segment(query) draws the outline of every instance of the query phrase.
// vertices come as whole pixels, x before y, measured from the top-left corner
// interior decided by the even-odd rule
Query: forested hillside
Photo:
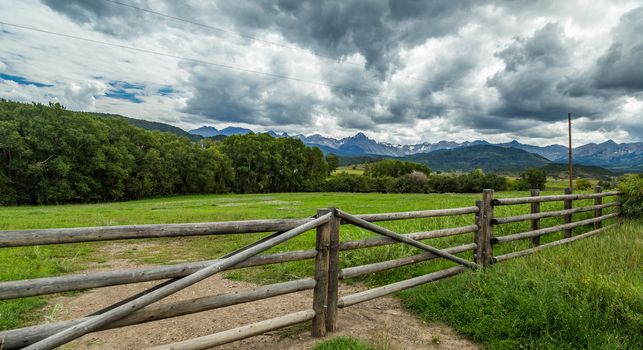
[[[0,204],[39,204],[125,200],[164,195],[198,193],[298,191],[314,187],[314,183],[323,181],[329,171],[321,150],[308,148],[301,141],[288,138],[276,139],[266,135],[233,136],[222,142],[207,140],[197,143],[170,133],[144,130],[128,123],[125,119],[100,117],[87,113],[69,111],[58,104],[26,104],[0,100]]]

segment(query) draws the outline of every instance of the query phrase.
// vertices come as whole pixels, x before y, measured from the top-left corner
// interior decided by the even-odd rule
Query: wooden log
[[[157,305],[150,305],[114,323],[105,326],[97,330],[112,329],[164,319],[250,302],[300,291],[313,289],[316,283],[313,278],[301,279],[222,294]],[[81,318],[77,319],[62,321],[0,332],[0,339],[4,350],[17,349],[34,343],[67,328],[87,320],[89,318]]]
[[[564,210],[568,210],[572,209],[572,200],[571,198],[567,198],[563,200],[564,206]],[[572,233],[572,228],[565,228],[563,231],[563,235],[565,238],[569,238],[572,236],[573,232]],[[567,214],[563,216],[564,225],[565,224],[570,224],[572,221],[572,216],[571,214]],[[571,195],[572,193],[572,189],[570,188],[565,188],[563,192],[567,195]]]
[[[105,271],[23,280],[0,282],[0,299],[9,299],[56,293],[75,290],[80,290],[117,285],[135,283],[172,278],[184,277],[214,263],[219,260],[203,261],[163,266],[156,266],[109,271]],[[313,249],[255,256],[229,269],[236,269],[269,264],[311,259],[315,257],[317,251]]]
[[[420,254],[393,260],[391,260],[364,265],[341,269],[339,277],[341,279],[347,279],[382,271],[415,263],[434,259],[439,257],[436,255],[428,252]],[[476,248],[476,243],[471,243],[469,244],[457,246],[444,249],[447,253],[455,254],[471,250]]]
[[[481,266],[488,266],[492,264],[493,254],[493,246],[491,243],[493,236],[493,229],[491,223],[494,217],[494,207],[493,203],[494,197],[494,189],[483,189],[482,210],[482,246],[477,249],[482,249],[482,257]]]
[[[602,204],[602,197],[595,197],[594,200],[594,206],[597,207],[594,211],[594,217],[596,218],[602,216],[602,210],[600,207]],[[601,221],[598,221],[594,223],[594,229],[599,229],[603,226]],[[603,191],[602,190],[601,186],[595,186],[595,193],[600,193]]]
[[[480,267],[478,264],[448,253],[413,239],[405,235],[401,235],[397,233],[353,216],[338,209],[338,214],[341,218],[351,222],[355,225],[369,230],[376,233],[381,234],[393,239],[432,253],[446,259],[463,265],[472,268],[476,268]]]
[[[590,194],[562,195],[554,195],[534,197],[503,198],[499,199],[494,199],[493,204],[497,206],[503,205],[507,205],[526,204],[534,202],[540,202],[559,201],[567,199],[575,200],[586,199],[590,199],[598,197],[614,196],[622,194],[622,192],[612,191],[613,192],[594,193]]]
[[[616,223],[608,226],[598,229],[593,230],[586,233],[581,234],[568,238],[563,239],[540,245],[540,246],[498,256],[494,259],[499,262],[526,255],[551,247],[561,245],[592,236],[600,233],[606,230],[616,226]]]
[[[317,227],[316,236],[316,248],[317,254],[315,260],[315,277],[316,285],[313,294],[313,309],[315,313],[312,324],[311,333],[313,337],[322,337],[326,335],[326,311],[328,292],[329,265],[330,227],[329,222]],[[322,217],[325,215],[333,215],[329,209],[320,209],[316,212],[318,217]]]
[[[478,229],[478,225],[470,225],[468,226],[451,228],[405,234],[403,235],[415,240],[423,240],[457,235],[474,232]],[[372,238],[361,240],[349,241],[340,243],[340,251],[359,249],[367,248],[398,243],[398,241],[387,237],[378,237],[376,238]]]
[[[540,229],[540,220],[537,218],[531,220],[531,231],[535,231]],[[540,212],[540,202],[534,202],[532,203],[531,204],[531,212],[532,214],[536,214]],[[540,245],[540,236],[534,236],[536,237],[532,237],[532,246],[536,246]],[[530,193],[531,195],[535,197],[540,195],[540,190],[538,189],[532,189]]]
[[[370,222],[387,221],[398,220],[413,219],[460,215],[474,213],[478,212],[478,208],[474,206],[469,207],[454,208],[435,210],[412,211],[408,212],[382,213],[374,214],[355,214],[356,217]]]
[[[482,229],[484,225],[483,218],[483,205],[484,205],[482,200],[476,200],[476,206],[480,209],[476,215],[476,225],[478,228],[474,233],[474,242],[476,246],[473,252],[473,259],[477,264],[481,264],[484,260],[484,233]]]
[[[329,332],[333,332],[337,330],[337,319],[339,292],[339,262],[340,240],[340,226],[341,220],[337,215],[337,208],[331,208],[333,215],[328,224],[330,228],[330,239],[328,289],[326,316],[326,330]]]
[[[515,216],[507,217],[494,218],[491,222],[492,225],[504,224],[523,221],[530,220],[561,216],[569,214],[591,211],[598,209],[602,209],[614,206],[620,205],[619,201],[613,201],[605,204],[588,206],[583,207],[579,207],[566,210],[552,211],[542,212],[535,214],[527,214]]]
[[[17,230],[0,231],[0,247],[11,247],[101,241],[149,238],[199,236],[204,235],[240,234],[276,231],[286,231],[311,221],[312,217],[304,219],[277,219],[212,222],[181,224],[158,224],[110,226],[51,229]],[[473,213],[478,209],[474,207],[464,207],[439,210],[433,210],[372,214],[355,215],[367,221],[383,221],[458,215]]]
[[[559,225],[542,229],[535,231],[530,231],[519,233],[503,236],[494,237],[492,240],[492,244],[507,242],[538,236],[551,233],[559,232],[566,229],[570,229],[590,224],[600,220],[605,220],[610,218],[617,217],[620,213],[616,211],[615,213],[607,214],[602,216],[598,218],[592,218],[571,223],[567,224]]]
[[[0,282],[0,300],[57,293],[67,291],[87,289],[180,277],[186,276],[213,263],[218,260],[203,261],[178,264],[125,269],[114,271],[106,271],[23,280]],[[230,268],[234,269],[278,263],[311,259],[316,256],[316,250],[311,249],[255,256]],[[412,239],[425,239],[450,236],[458,234],[473,232],[478,228],[475,224],[469,226],[408,234]],[[366,248],[385,245],[396,244],[395,240],[385,237],[345,242],[340,243],[339,251]]]
[[[220,345],[243,339],[270,331],[293,325],[313,319],[316,313],[312,310],[305,310],[255,323],[221,332],[176,343],[149,348],[148,350],[197,350],[208,349]]]
[[[0,231],[0,248],[7,247],[27,246],[113,240],[170,237],[178,237],[208,235],[254,233],[274,231],[287,231],[313,220],[311,217],[304,219],[251,220],[241,221],[213,222],[182,224],[161,224],[93,227],[77,228],[47,229]]]
[[[379,287],[342,297],[339,302],[339,307],[342,308],[350,306],[387,295],[417,286],[461,273],[467,270],[467,268],[463,266],[456,266],[447,269],[402,281]]]
[[[262,243],[228,258],[219,260],[213,264],[183,278],[118,307],[68,328],[25,348],[29,350],[49,350],[58,347],[108,324],[112,323],[146,306],[162,299],[213,275],[292,238],[300,234],[325,223],[329,220],[331,215],[327,214],[286,232],[268,241]]]

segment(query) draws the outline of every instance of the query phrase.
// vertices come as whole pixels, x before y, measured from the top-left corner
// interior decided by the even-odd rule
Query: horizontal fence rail
[[[497,262],[503,261],[522,256],[528,255],[541,250],[551,247],[562,245],[598,234],[606,230],[616,226],[616,224],[612,224],[603,228],[597,229],[572,237],[558,240],[531,248],[511,253],[500,255],[494,258]]]
[[[582,226],[591,224],[602,221],[619,216],[620,215],[619,211],[614,213],[608,214],[595,218],[588,219],[575,222],[546,228],[533,231],[530,231],[513,234],[510,235],[500,236],[492,238],[491,243],[494,244],[513,241],[528,238],[539,236],[546,234],[553,233]]]
[[[190,224],[159,224],[68,228],[0,231],[0,248],[11,247],[43,245],[131,239],[173,237],[183,237],[209,235],[242,234],[257,233],[273,231],[286,231],[304,224],[313,220],[313,218],[305,218],[303,219],[275,219],[196,223]],[[390,213],[368,214],[359,214],[354,216],[370,222],[416,219],[458,215],[473,213],[477,212],[477,207],[465,207],[440,210],[430,210]]]
[[[615,192],[589,193],[591,194],[578,194],[541,196],[529,197],[512,198],[494,199],[492,203],[494,206],[503,205],[508,205],[525,204],[539,202],[559,201],[568,200],[575,200],[590,199],[600,197],[613,196],[621,194],[620,192],[613,191]]]
[[[388,213],[354,215],[335,208],[321,209],[312,217],[300,219],[278,219],[176,224],[114,226],[80,228],[0,231],[0,248],[113,240],[274,232],[249,245],[217,259],[160,266],[152,266],[0,282],[0,299],[10,299],[158,280],[162,283],[85,317],[0,332],[0,349],[51,349],[90,332],[112,329],[197,313],[303,291],[312,291],[312,308],[287,314],[217,333],[157,347],[152,349],[204,349],[307,321],[312,320],[311,334],[318,337],[337,330],[337,310],[462,273],[471,268],[483,267],[596,235],[616,225],[604,226],[604,221],[620,217],[620,201],[602,202],[604,197],[620,195],[619,191],[603,192],[597,187],[594,194],[572,194],[570,189],[565,190],[565,195],[540,196],[539,190],[532,190],[529,197],[494,199],[494,190],[484,190],[482,200],[468,207]],[[232,292],[161,304],[154,303],[219,271],[314,259],[314,278],[304,278]],[[395,269],[440,258],[456,262],[456,266],[344,296],[339,295],[339,281]],[[389,245],[407,244],[423,252],[399,258],[340,268],[340,253]],[[423,219],[463,215],[474,214],[471,224],[402,234],[375,224],[380,221]],[[312,229],[316,229],[315,248],[265,254],[267,250]],[[340,225],[354,225],[382,236],[346,241],[340,240]],[[462,235],[471,234],[469,243],[439,249],[421,241]],[[494,226],[530,220],[531,230],[494,237]],[[494,217],[494,206],[531,204],[530,213],[505,217]],[[494,245],[531,238],[531,248],[494,255]],[[564,210],[542,211],[541,202],[563,201]],[[541,228],[541,219],[562,217],[564,223]],[[563,231],[563,238],[540,244],[541,236]],[[594,204],[573,208],[573,201],[594,199]],[[594,217],[573,221],[573,214],[592,212]],[[593,224],[593,230],[583,232],[578,228]],[[463,258],[466,252],[474,261]]]
[[[97,329],[98,331],[103,330],[117,328],[186,315],[264,299],[296,292],[313,289],[316,283],[312,277],[275,284],[262,286],[250,289],[217,295],[185,300],[159,305],[150,305],[116,322]],[[89,317],[57,322],[0,332],[0,337],[4,349],[14,349],[26,346],[52,335],[58,332],[87,320]]]
[[[620,202],[616,201],[608,203],[599,205],[595,205],[570,209],[555,211],[551,211],[538,213],[528,214],[516,216],[495,218],[491,220],[491,225],[505,224],[529,220],[553,217],[557,217],[572,214],[583,212],[594,211],[592,210],[602,209],[614,206],[620,206]]]

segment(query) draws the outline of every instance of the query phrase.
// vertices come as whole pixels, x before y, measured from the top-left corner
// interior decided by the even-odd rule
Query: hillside
[[[572,172],[575,177],[590,178],[604,179],[608,179],[616,175],[615,173],[607,169],[597,166],[590,166],[578,164],[573,164]],[[550,163],[542,167],[546,172],[548,176],[563,178],[568,178],[568,164],[554,163]]]
[[[202,137],[198,135],[192,134],[182,129],[165,123],[148,121],[146,120],[131,118],[116,114],[102,113],[89,113],[98,117],[109,118],[115,118],[122,119],[135,126],[147,130],[165,132],[169,132],[174,134],[180,136],[186,137],[194,141],[198,141],[202,139]]]
[[[518,149],[514,148],[488,145],[478,145],[445,150],[440,150],[428,153],[416,154],[399,158],[404,160],[411,161],[427,165],[433,170],[446,171],[469,171],[479,168],[486,172],[519,172],[531,167],[542,167],[550,163],[550,161],[541,156]]]

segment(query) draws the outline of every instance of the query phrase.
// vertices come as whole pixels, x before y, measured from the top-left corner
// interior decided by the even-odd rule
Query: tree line
[[[103,118],[86,113],[69,111],[59,104],[27,104],[0,100],[0,204],[45,204],[128,200],[167,195],[235,192],[239,193],[309,191],[318,188],[328,174],[328,166],[320,149],[307,147],[299,140],[288,138],[274,138],[264,134],[228,137],[222,142],[207,140],[198,143],[173,134],[140,129],[119,118]]]

